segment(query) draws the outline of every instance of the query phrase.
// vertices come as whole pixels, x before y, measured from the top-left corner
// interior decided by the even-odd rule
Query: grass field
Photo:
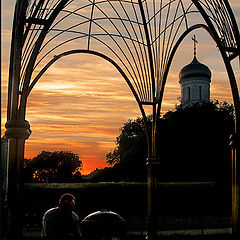
[[[24,197],[24,211],[29,216],[35,212],[35,220],[36,224],[40,224],[43,213],[48,209],[57,205],[58,198],[64,193],[69,192],[75,195],[77,202],[75,210],[81,219],[93,212],[104,209],[110,210],[118,213],[127,220],[129,228],[144,230],[146,227],[147,205],[147,184],[134,182],[130,183],[111,183],[106,182],[102,183],[26,183]],[[159,217],[159,229],[204,228],[221,228],[230,226],[231,206],[231,188],[219,186],[212,182],[193,182],[187,183],[183,182],[171,183],[160,183],[158,191],[158,206],[157,210]]]
[[[64,193],[68,192],[74,194],[77,201],[75,211],[79,216],[81,220],[89,214],[96,211],[104,209],[110,210],[116,212],[126,219],[127,223],[128,240],[143,240],[147,229],[147,184],[134,182],[128,183],[121,182],[117,183],[102,182],[100,183],[26,183],[24,194],[24,212],[25,216],[23,222],[25,239],[40,239],[41,223],[42,216],[46,210],[57,205],[59,197]],[[158,227],[161,240],[168,239],[212,240],[229,239],[229,233],[231,225],[231,188],[218,185],[213,182],[170,182],[166,183],[159,183],[157,198],[158,206],[156,210],[158,214]],[[178,239],[179,234],[181,235]]]

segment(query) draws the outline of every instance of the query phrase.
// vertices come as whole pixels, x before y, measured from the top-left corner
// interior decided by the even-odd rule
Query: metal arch
[[[42,76],[48,69],[54,63],[61,58],[72,54],[83,53],[85,53],[95,55],[100,57],[106,60],[112,64],[119,72],[125,80],[130,88],[138,104],[144,120],[144,122],[146,129],[147,142],[149,151],[150,153],[150,143],[149,138],[150,136],[147,130],[147,120],[145,112],[137,94],[131,83],[126,75],[116,62],[107,56],[99,52],[94,51],[90,50],[82,49],[77,49],[65,52],[64,52],[56,56],[49,62],[45,65],[45,66],[34,79],[29,87],[27,94],[28,97],[33,88],[37,83],[38,81]]]
[[[207,24],[211,33],[211,35],[213,39],[217,44],[218,47],[220,51],[226,67],[227,69],[228,74],[232,74],[230,75],[232,76],[229,75],[229,79],[232,91],[233,100],[234,100],[235,109],[236,117],[237,119],[236,124],[240,124],[240,103],[238,89],[236,81],[230,62],[233,59],[229,56],[227,56],[227,52],[226,49],[218,35],[211,21],[206,13],[203,8],[198,1],[194,0],[192,0],[200,12]],[[236,37],[240,34],[239,33],[237,29],[235,29]],[[240,49],[236,49],[237,54],[239,55],[240,53]],[[239,41],[235,41],[239,43],[240,45]],[[239,130],[240,132],[240,127]]]
[[[147,57],[149,60],[149,65],[150,73],[152,81],[151,85],[147,85],[147,84],[144,79],[144,81],[139,83],[137,80],[136,85],[137,90],[138,88],[138,93],[145,99],[144,95],[147,96],[145,91],[146,87],[147,86],[151,86],[152,84],[152,88],[155,88],[155,83],[153,80],[154,77],[152,76],[154,71],[153,63],[150,62],[156,61],[155,50],[153,49],[157,48],[157,44],[154,48],[153,44],[156,40],[153,39],[151,28],[151,22],[155,21],[154,22],[154,25],[156,25],[156,21],[155,19],[159,13],[160,12],[166,8],[169,12],[170,8],[170,5],[177,1],[176,0],[172,0],[165,4],[166,5],[161,5],[161,8],[156,12],[154,9],[154,14],[150,19],[148,9],[147,3],[145,0],[145,8],[146,14],[148,18],[148,21],[146,21],[143,8],[142,3],[138,1],[138,4],[141,12],[141,16],[145,19],[145,24],[140,22],[137,20],[138,27],[141,23],[144,26],[145,31],[145,37],[147,42],[148,49],[148,53],[149,53]],[[89,19],[88,17],[86,22],[90,21],[89,22],[89,30],[86,36],[88,36],[88,48],[89,46],[89,41],[92,23],[97,24],[96,20],[97,21],[101,19],[94,18],[93,20],[93,6],[92,8],[91,15]],[[102,3],[111,3],[111,1],[109,0],[100,1],[100,2],[90,0],[90,4],[82,6],[78,9],[93,5],[97,8],[104,14],[102,10],[97,5],[97,4]],[[183,4],[182,0],[179,0],[178,3],[177,9],[175,13],[176,14],[178,10],[179,6],[182,6],[183,14],[183,18],[181,19],[184,19],[186,23],[186,27],[188,27],[187,20],[187,14],[190,13],[183,8],[185,8]],[[125,27],[124,21],[129,21],[130,24],[134,23],[134,21],[128,17],[128,19],[123,19],[125,18],[119,15],[118,14],[118,18],[121,22],[127,31],[126,25]],[[167,62],[167,55],[163,56],[163,50],[162,52],[162,57],[163,59],[161,63],[162,73],[160,74],[163,74],[166,62]],[[116,30],[119,30],[113,22],[111,16],[107,16],[105,13],[105,18],[109,20],[111,24],[115,27]],[[69,14],[61,19],[56,23],[55,22],[54,26],[65,18],[72,14],[78,14],[75,9],[73,12],[69,12]],[[165,29],[163,30],[164,36],[167,29],[166,25],[168,20],[167,19],[165,22]],[[125,40],[126,36],[124,36],[119,32],[118,31],[120,37],[125,41]],[[130,66],[134,73],[133,65],[129,62],[127,58],[126,59],[130,65]],[[176,18],[175,17],[172,23],[172,27],[174,23],[178,19]],[[117,12],[115,7],[111,4],[111,6],[115,12]],[[129,34],[129,39],[132,41],[136,41],[132,38]],[[52,26],[49,31],[53,31],[55,30]],[[127,16],[125,8],[121,5],[125,13]],[[119,3],[126,2],[130,3],[127,1],[121,1],[119,0]],[[152,96],[154,99],[155,95],[155,91],[151,91],[154,92]],[[155,34],[155,39],[159,38],[160,37]],[[107,34],[110,36],[114,36],[113,34],[109,33]],[[137,40],[138,44],[142,44],[137,38]],[[137,2],[132,3],[133,6],[137,4]],[[129,54],[132,54],[130,50],[128,47],[129,52]],[[134,61],[135,61],[133,55],[131,55],[133,60]],[[154,57],[150,55],[152,55],[152,50],[154,54]],[[155,68],[158,70],[154,72],[156,72],[160,70],[159,68]],[[149,102],[153,103],[155,101],[153,100]],[[72,2],[74,1],[69,1],[69,5]],[[141,70],[143,73],[143,69],[141,66]],[[134,78],[138,78],[136,74]],[[129,45],[125,42],[127,47]],[[169,41],[167,44],[167,49],[168,47]],[[95,35],[91,35],[92,38]],[[138,73],[139,78],[140,77],[139,72]],[[159,81],[159,76],[157,76],[157,77]],[[65,31],[63,29],[62,33]],[[120,45],[118,47],[121,49]],[[132,27],[133,29],[133,25],[131,25]],[[135,35],[137,37],[136,32]],[[152,43],[150,43],[151,39]],[[138,62],[140,63],[140,59]],[[137,66],[135,62],[135,66]],[[144,68],[145,70],[145,66],[144,64]],[[138,68],[136,68],[137,72]],[[168,42],[170,39],[169,37]],[[69,39],[67,42],[70,41]],[[206,0],[204,1],[207,2]],[[81,16],[84,17],[86,16]],[[144,88],[142,87],[145,86]],[[168,15],[167,18],[168,19]],[[135,44],[134,47],[135,48]]]
[[[22,50],[22,34],[24,27],[24,21],[21,21],[24,19],[24,15],[27,8],[27,5],[26,0],[24,0],[16,3],[14,14],[13,25],[12,35],[11,48],[10,58],[9,71],[8,93],[7,119],[8,120],[11,118],[16,119],[17,117],[17,111],[16,107],[18,104],[18,93],[14,92],[16,87],[17,81],[13,81],[13,79],[17,78],[18,80],[18,76],[20,72],[20,65]]]
[[[237,24],[228,0],[218,0],[220,1],[212,0],[191,0],[194,4],[209,26],[212,32],[214,32],[214,37],[218,38],[217,40],[222,47],[224,47],[223,51],[225,52],[230,61],[240,54],[240,45],[239,38],[240,36]]]
[[[240,188],[239,190],[240,182],[240,176],[239,172],[240,164],[240,101],[237,83],[230,61],[233,59],[231,55],[227,56],[227,49],[219,38],[215,29],[212,23],[208,17],[202,6],[196,0],[192,0],[201,13],[203,17],[208,25],[214,39],[219,49],[227,71],[232,92],[233,99],[235,112],[235,131],[233,135],[231,144],[232,146],[232,230],[234,239],[239,239],[240,235],[240,206],[239,208],[240,200]],[[240,49],[236,49],[234,57],[239,56],[240,52]],[[236,37],[238,37],[240,32],[236,28],[234,32]],[[238,38],[237,42],[240,40]],[[239,47],[239,42],[238,45]]]
[[[151,45],[150,40],[149,33],[146,21],[145,13],[143,8],[142,1],[140,0],[138,0],[139,4],[139,6],[141,13],[143,23],[144,27],[145,35],[147,43],[148,54],[149,58],[150,66],[150,70],[152,86],[152,90],[153,102],[156,100],[154,99],[155,93],[155,81],[153,63],[153,59]]]
[[[169,71],[171,65],[176,52],[181,43],[188,34],[193,31],[197,29],[202,28],[204,29],[212,36],[211,32],[207,26],[203,24],[196,24],[187,29],[180,37],[176,43],[172,50],[165,69],[164,76],[163,74],[162,87],[159,96],[159,97],[157,100],[158,104],[157,113],[157,118],[161,117],[160,116],[161,106],[164,92],[165,86],[167,79]]]
[[[153,146],[149,151],[148,169],[149,173],[149,236],[153,240],[156,236],[154,208],[154,192],[157,186],[153,165],[159,163],[156,152],[157,143],[155,138],[157,133],[156,122],[160,114],[161,104],[168,73],[174,54],[182,40],[189,32],[201,26],[209,32],[217,43],[227,68],[233,95],[236,114],[236,135],[239,140],[240,125],[239,121],[240,111],[238,90],[230,61],[240,54],[239,30],[229,4],[227,0],[189,0],[190,4],[186,6],[185,1],[181,0],[157,1],[125,0],[86,0],[87,4],[73,10],[64,8],[74,2],[73,0],[17,0],[15,12],[12,39],[9,74],[8,113],[8,121],[6,125],[10,149],[9,157],[11,164],[20,163],[23,159],[24,141],[30,133],[29,126],[24,120],[25,116],[27,98],[32,88],[40,77],[39,74],[31,84],[31,78],[34,70],[46,56],[66,44],[81,38],[87,38],[86,50],[107,60],[115,66],[126,80],[136,99],[143,115],[146,119],[143,104],[151,105],[153,109],[152,140],[148,139],[148,144]],[[102,54],[91,48],[93,40],[101,42],[119,61],[120,65],[106,54]],[[62,30],[59,26],[64,20],[73,15],[85,20]],[[191,26],[189,15],[197,12],[202,15],[207,25],[197,25]],[[49,50],[46,50],[54,39],[65,34],[69,33],[75,36],[66,39]],[[111,16],[104,12],[100,4],[109,4],[112,11],[116,13],[117,17]],[[99,23],[108,19],[108,24],[116,31],[109,31]],[[79,13],[78,9],[86,9],[91,6],[90,16]],[[178,39],[177,35],[183,23],[185,23],[185,31]],[[75,26],[89,24],[87,30],[78,30]],[[47,33],[58,33],[44,43]],[[132,17],[128,14],[125,3],[132,7]],[[52,59],[41,71],[43,73],[56,59]],[[24,128],[22,136],[12,133]],[[91,31],[94,26],[101,29],[100,33]],[[236,146],[236,158],[239,162],[239,147]],[[121,14],[113,3],[119,3]],[[111,45],[104,41],[108,36],[111,41]],[[60,12],[67,14],[57,19]],[[97,8],[99,17],[93,16]],[[122,25],[123,34],[117,24]],[[170,11],[174,12],[172,20]],[[197,11],[193,10],[193,6],[197,7]],[[118,50],[122,55],[118,57]],[[155,8],[159,3],[159,9]],[[54,54],[59,57],[63,55]],[[122,45],[125,49],[121,49]]]
[[[226,7],[231,19],[233,27],[233,31],[235,36],[237,46],[238,52],[237,52],[231,57],[229,57],[229,59],[230,61],[237,56],[239,56],[240,54],[240,35],[236,21],[235,17],[234,16],[233,12],[228,1],[227,0],[223,0],[226,6]]]
[[[34,46],[34,48],[31,56],[29,62],[28,66],[27,64],[26,74],[24,77],[22,92],[19,110],[19,119],[25,119],[25,115],[27,98],[27,94],[28,88],[32,74],[33,68],[39,51],[43,41],[45,38],[51,25],[59,13],[63,8],[65,5],[69,0],[61,0],[54,10],[53,11],[43,28]]]
[[[144,81],[140,81],[140,83],[137,80],[136,85],[140,84],[138,88],[138,92],[140,93],[143,85],[144,85],[143,93],[144,91],[145,93],[146,89],[149,89],[149,85],[151,88],[151,84],[155,89],[155,84],[152,80],[152,83],[150,84],[147,83],[146,80],[142,80]],[[133,20],[121,18],[121,16],[119,16],[119,19],[124,26],[125,26],[124,21],[128,20],[131,25],[132,27],[133,25],[131,24],[135,22]],[[143,63],[143,68],[141,65],[141,70],[142,72],[145,71],[145,76],[146,74],[146,70],[144,62],[143,53],[140,47],[137,48],[140,49],[142,57]],[[139,44],[145,45],[141,42],[139,40],[137,37],[136,32],[135,34],[136,40],[132,39],[132,36],[129,35],[129,39],[138,43]],[[91,23],[94,22],[94,24],[98,24],[97,23],[98,18],[92,19],[92,15],[91,13],[91,17],[86,19]],[[111,20],[111,17],[105,16],[105,17],[111,22],[117,31],[117,28]],[[126,36],[123,36],[119,31],[119,37],[120,37],[125,41]],[[185,11],[184,10],[184,14],[181,17],[185,19],[186,21],[186,14],[189,12]],[[153,44],[152,42],[150,47],[148,47],[148,51],[151,55],[151,49]],[[138,18],[135,23],[139,26],[138,27],[141,25],[143,25],[143,23],[139,23]],[[152,58],[149,58],[149,53],[147,57],[146,55],[146,59],[149,59],[149,65],[153,65],[151,64],[150,63]],[[131,69],[134,71],[133,67],[127,58],[126,59],[130,65]],[[68,16],[72,14],[77,14],[74,9],[74,11],[73,12],[69,12],[69,15],[66,16]],[[57,23],[61,22],[66,17],[65,15],[62,19],[58,20],[58,22]],[[133,10],[135,10],[134,4],[136,5],[138,3],[133,3],[132,1],[133,9]],[[112,1],[107,0],[103,1],[100,2],[108,2],[110,3]],[[163,8],[170,5],[171,4],[165,4],[163,7]],[[145,99],[144,95],[146,94],[142,93],[141,94],[144,99]],[[50,31],[54,31],[53,27],[51,27]],[[85,8],[85,6],[83,6],[77,9],[84,8]],[[85,35],[89,37],[89,30],[88,33]],[[151,73],[154,70],[150,71],[150,75],[154,75]],[[147,24],[151,24],[149,19]],[[126,1],[119,1],[120,3],[123,2],[128,2]],[[135,14],[136,19],[137,17],[136,12],[134,11]],[[151,94],[153,98],[155,94],[154,92],[154,95],[152,94]],[[116,10],[113,6],[113,8],[116,13]],[[143,38],[142,32],[140,32],[142,37]],[[111,34],[109,34],[109,36],[114,36]],[[131,52],[129,48],[129,52],[131,55]],[[152,69],[154,68],[150,66],[151,70]],[[176,2],[176,0],[172,1],[172,2]],[[96,7],[94,8],[97,8],[97,4],[96,2]],[[175,21],[179,20],[177,19],[173,20]],[[91,35],[92,38],[95,35]],[[142,73],[143,77],[144,79],[145,77]],[[66,31],[64,30],[63,30],[62,33]],[[152,101],[146,101],[149,102],[154,102]],[[180,0],[182,6],[183,5],[181,1]],[[133,60],[134,62],[134,58],[132,56]],[[101,12],[103,11],[100,8]],[[145,62],[148,64],[148,61]],[[147,33],[148,35],[148,31],[146,31]],[[137,70],[138,72],[138,68],[136,68]],[[123,10],[125,11],[124,7]],[[148,92],[147,95],[145,96],[148,96]],[[55,27],[56,25],[56,24],[54,25]],[[126,46],[128,46],[127,43]],[[91,5],[86,5],[89,6]],[[145,52],[145,47],[144,50]],[[135,49],[136,52],[137,54],[137,52]],[[140,59],[139,62],[140,64]],[[148,65],[147,68],[148,70]],[[135,48],[135,44],[134,47]]]
[[[236,127],[237,135],[239,135],[240,133],[240,101],[237,83],[234,74],[230,61],[232,60],[232,56],[227,56],[227,52],[225,47],[219,38],[217,33],[212,23],[209,19],[206,13],[200,4],[196,0],[192,0],[201,13],[205,20],[211,32],[212,37],[217,44],[225,64],[228,74],[234,103],[235,109],[236,119],[235,124],[236,122]],[[236,51],[237,55],[235,57],[240,55],[240,49],[236,49]],[[235,31],[237,37],[239,33],[237,29]],[[240,44],[238,40],[238,44]]]

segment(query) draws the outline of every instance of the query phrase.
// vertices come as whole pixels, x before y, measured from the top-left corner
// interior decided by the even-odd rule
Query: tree
[[[177,106],[175,111],[169,111],[158,121],[159,135],[157,136],[158,148],[158,153],[160,160],[159,179],[163,181],[214,181],[225,182],[230,180],[231,168],[231,151],[228,140],[230,135],[233,131],[234,123],[234,115],[233,106],[225,102],[212,101],[204,104],[197,104],[183,109],[181,105]],[[142,117],[135,120],[128,120],[120,130],[121,132],[116,141],[116,146],[114,150],[106,155],[107,162],[111,168],[107,170],[107,174],[101,174],[101,180],[108,181],[116,181],[121,179],[127,181],[142,181],[146,180],[146,170],[147,144]],[[151,117],[148,117],[147,128],[151,129]],[[100,176],[99,171],[95,175]]]
[[[142,118],[138,118],[135,120],[128,120],[120,130],[121,134],[117,138],[117,149],[119,154],[120,162],[114,166],[116,168],[115,172],[118,172],[118,175],[121,176],[122,180],[129,181],[146,181],[146,169],[147,147],[147,143],[146,138],[145,127],[144,122]],[[151,115],[147,119],[147,128],[151,128]]]
[[[103,169],[98,169],[94,170],[90,176],[92,181],[146,181],[146,169],[145,165],[147,154],[147,145],[145,132],[144,127],[144,122],[142,118],[138,118],[134,120],[129,119],[120,129],[121,133],[116,139],[116,147],[110,152],[106,156],[106,160],[109,166]],[[147,127],[150,127],[151,118],[150,115],[147,119]]]
[[[34,169],[31,166],[31,161],[33,160],[29,159],[24,159],[24,168],[23,173],[24,181],[27,182],[32,182],[33,178]]]
[[[115,147],[113,151],[108,153],[106,156],[106,162],[107,162],[109,166],[113,166],[118,163],[120,162],[120,158],[119,149],[118,147]]]
[[[80,179],[81,175],[80,171],[82,168],[82,161],[80,160],[78,155],[73,153],[69,151],[59,151],[51,152],[47,151],[43,151],[26,164],[27,168],[31,167],[34,171],[33,177],[35,181],[46,182],[54,182],[52,181],[61,182],[67,182],[73,179]]]
[[[163,118],[164,127],[159,126],[163,130],[162,134],[164,137],[159,136],[160,150],[162,154],[162,163],[161,174],[162,178],[168,179],[188,181],[205,181],[207,180],[228,183],[231,179],[231,150],[229,144],[229,135],[233,132],[234,124],[234,117],[233,106],[225,102],[212,101],[204,104],[196,104],[190,107],[183,109],[181,105],[176,107],[176,111],[166,113]],[[170,174],[167,177],[166,173]]]

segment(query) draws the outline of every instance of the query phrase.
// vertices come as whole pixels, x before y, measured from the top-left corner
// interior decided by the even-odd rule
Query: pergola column
[[[231,135],[230,140],[231,140],[230,145],[232,149],[232,231],[234,240],[236,239],[236,240],[240,238],[240,219],[239,221],[240,213],[239,202],[239,198],[240,190],[239,192],[240,180],[240,161],[239,163],[240,155],[240,136],[236,134],[232,134],[234,135]]]
[[[24,151],[25,140],[30,136],[31,132],[29,123],[25,120],[18,120],[9,120],[6,124],[6,129],[5,134],[8,139],[8,155],[7,178],[7,203],[8,221],[7,226],[8,224],[7,235],[9,240],[22,239],[22,225],[21,227],[22,219],[22,210],[23,176]]]
[[[158,180],[160,160],[159,158],[147,158],[146,164],[147,166],[147,174],[148,190],[147,188],[148,194],[148,234],[147,239],[150,240],[155,240],[157,239],[158,225],[158,221],[157,202],[158,184]]]

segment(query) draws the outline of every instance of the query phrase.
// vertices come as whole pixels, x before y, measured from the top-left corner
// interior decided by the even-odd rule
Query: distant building
[[[190,106],[196,103],[198,103],[209,102],[210,98],[210,88],[211,76],[211,72],[207,66],[201,63],[197,60],[196,53],[196,47],[195,42],[196,44],[195,35],[193,39],[194,41],[194,57],[191,63],[182,68],[182,69],[179,74],[179,82],[181,86],[181,103],[183,108]]]

